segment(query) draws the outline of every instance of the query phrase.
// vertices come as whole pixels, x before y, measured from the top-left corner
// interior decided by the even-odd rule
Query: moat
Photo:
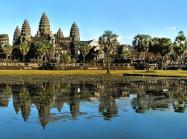
[[[187,79],[169,78],[155,78],[133,77],[118,79],[107,79],[101,78],[96,80],[87,78],[83,79],[62,79],[52,80],[51,78],[43,80],[28,80],[24,79],[20,80],[21,76],[18,80],[3,77],[1,77],[0,86],[0,123],[1,139],[11,139],[15,138],[22,139],[60,139],[64,138],[69,139],[77,138],[84,139],[115,139],[159,139],[165,139],[169,138],[172,139],[187,138],[186,129],[187,131],[187,113],[186,109],[187,103]]]

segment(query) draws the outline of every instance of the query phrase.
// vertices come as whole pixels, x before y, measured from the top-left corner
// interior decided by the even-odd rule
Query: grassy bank
[[[187,71],[179,70],[159,70],[153,71],[137,70],[128,70],[130,71],[126,71],[125,70],[124,75],[129,76],[148,76],[163,77],[187,77]]]
[[[5,75],[31,75],[29,76],[36,75],[46,75],[55,76],[72,75],[102,75],[106,74],[106,71],[104,70],[0,70],[0,76]],[[145,70],[111,70],[111,74],[114,75],[122,76],[123,75],[128,76],[132,75],[131,76],[157,76],[174,77],[187,77],[187,71],[177,70],[163,70],[151,71],[149,72]]]
[[[0,70],[0,75],[102,75],[106,74],[106,70]],[[111,74],[114,75],[124,75],[122,74],[126,71],[122,70],[114,70],[116,71],[111,71]]]

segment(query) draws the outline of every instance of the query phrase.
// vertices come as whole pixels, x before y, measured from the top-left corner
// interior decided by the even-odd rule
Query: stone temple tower
[[[20,42],[21,32],[18,26],[17,26],[14,33],[13,38],[13,45],[19,45]]]
[[[9,44],[9,38],[8,34],[0,34],[0,47],[5,45]]]
[[[31,40],[31,29],[29,24],[27,20],[25,20],[22,26],[21,33],[21,42],[30,42]]]
[[[37,36],[42,37],[42,38],[45,37],[50,37],[52,33],[51,32],[49,20],[46,14],[44,13],[46,12],[44,12],[40,20],[39,24],[39,28]]]
[[[74,22],[72,26],[71,27],[70,34],[70,38],[74,41],[80,41],[80,36],[79,29],[76,23]]]
[[[59,39],[64,37],[64,35],[60,27],[58,31],[56,34],[56,38],[60,38]]]

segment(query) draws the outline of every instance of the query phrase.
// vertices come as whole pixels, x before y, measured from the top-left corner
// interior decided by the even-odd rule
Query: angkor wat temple
[[[70,32],[70,36],[66,37],[64,36],[63,32],[60,27],[56,34],[54,34],[52,33],[49,20],[46,14],[44,12],[41,18],[39,23],[39,27],[36,35],[34,36],[31,35],[31,29],[29,23],[27,19],[25,19],[21,28],[21,31],[18,25],[16,28],[13,37],[13,45],[18,45],[23,42],[34,42],[45,39],[49,40],[55,44],[59,46],[60,45],[66,45],[66,44],[71,42],[72,41],[80,41],[80,38],[79,29],[76,23],[74,22],[71,27]],[[9,38],[7,34],[1,34],[0,37],[0,41],[1,45],[6,44],[4,43],[9,43]]]
[[[44,39],[49,40],[54,44],[57,46],[61,46],[66,45],[72,41],[80,41],[80,38],[79,29],[75,22],[73,24],[70,31],[70,36],[66,37],[64,37],[64,35],[60,27],[56,34],[54,34],[52,33],[49,20],[46,14],[44,12],[41,18],[39,23],[39,27],[36,35],[34,36],[31,35],[31,29],[29,23],[26,18],[23,24],[21,30],[20,30],[18,26],[16,27],[13,38],[13,45],[18,45],[23,42],[31,42],[33,43]]]
[[[32,36],[31,33],[31,28],[27,19],[25,19],[21,28],[20,30],[19,26],[17,26],[14,32],[13,39],[13,44],[12,44],[14,48],[18,48],[19,47],[21,43],[28,42],[30,47],[41,41],[46,40],[50,42],[53,46],[54,50],[54,54],[53,56],[57,55],[60,53],[70,53],[72,52],[71,48],[72,49],[70,45],[73,43],[79,43],[80,41],[80,36],[79,29],[76,23],[74,22],[71,27],[70,31],[70,35],[66,37],[60,27],[56,33],[52,33],[49,20],[47,15],[44,12],[40,20],[38,30],[35,36]],[[2,46],[8,44],[9,44],[9,36],[6,34],[1,34],[0,37],[0,46]]]

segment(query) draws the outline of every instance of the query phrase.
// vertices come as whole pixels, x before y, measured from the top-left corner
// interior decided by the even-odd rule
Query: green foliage
[[[101,46],[104,52],[107,53],[107,52],[110,53],[116,51],[116,47],[119,46],[118,37],[118,35],[117,35],[111,31],[105,31],[103,35],[99,37],[99,43]]]
[[[79,43],[78,50],[81,52],[79,53],[83,55],[84,58],[87,54],[88,54],[91,48],[89,44],[85,43]]]
[[[158,52],[159,53],[163,56],[164,56],[169,53],[170,53],[171,49],[173,45],[172,41],[170,40],[172,39],[166,38],[160,38],[154,37],[156,38],[152,38],[150,43],[149,50],[151,52],[155,54],[155,56]]]
[[[10,56],[12,52],[13,49],[12,46],[11,46],[7,44],[8,45],[4,45],[2,48],[3,52],[6,56],[6,61],[8,58],[8,56]]]
[[[26,101],[30,100],[30,96],[29,91],[25,88],[23,88],[20,93],[19,96],[21,100],[21,103],[25,103]]]
[[[13,50],[12,46],[8,45],[4,45],[2,48],[3,52],[7,55],[10,55],[12,52],[12,48]]]
[[[41,56],[42,61],[44,57],[44,61],[46,61],[46,58],[49,57],[51,52],[53,52],[53,48],[52,44],[48,41],[46,40],[44,40],[40,42],[37,44],[37,51],[39,55],[40,56]]]
[[[129,57],[131,52],[129,52],[131,51],[127,48],[123,51],[122,56],[125,58]]]
[[[149,48],[151,41],[151,36],[143,34],[138,34],[138,35],[134,37],[134,39],[132,43],[134,47],[134,49],[140,53],[143,52],[147,52]]]
[[[118,58],[125,59],[130,56],[131,52],[131,51],[128,47],[130,46],[125,46],[123,45],[118,48],[117,56]]]
[[[171,39],[167,38],[161,38],[159,42],[160,46],[160,53],[163,57],[164,56],[170,53],[173,43],[172,43]]]
[[[50,53],[53,49],[52,45],[49,41],[45,40],[40,42],[37,44],[37,50],[40,55],[45,55]]]
[[[29,51],[30,49],[29,44],[25,42],[23,43],[21,43],[19,47],[19,49],[23,56],[23,61],[25,61],[25,57]]]
[[[25,56],[28,52],[30,48],[29,47],[28,43],[21,43],[19,47],[20,51],[22,54],[23,55]]]
[[[117,35],[111,31],[105,31],[103,35],[99,37],[99,43],[103,51],[105,52],[107,65],[107,74],[111,73],[110,72],[110,66],[109,61],[110,63],[110,59],[117,51],[117,46],[119,46],[118,37],[118,35]]]
[[[179,56],[182,56],[187,48],[187,40],[183,32],[181,30],[178,34],[178,35],[175,40],[173,49],[175,53]]]
[[[60,62],[63,63],[67,64],[70,63],[71,59],[71,55],[66,53],[62,54],[60,56]]]
[[[160,54],[161,48],[160,44],[161,38],[154,37],[156,38],[152,38],[151,41],[149,48],[149,52],[151,52],[155,55],[157,55],[159,52]]]
[[[80,41],[78,48],[78,49],[80,52],[80,53],[83,57],[83,62],[85,62],[85,58],[86,56],[89,52],[91,48],[91,46],[90,45],[86,43],[81,43]]]

